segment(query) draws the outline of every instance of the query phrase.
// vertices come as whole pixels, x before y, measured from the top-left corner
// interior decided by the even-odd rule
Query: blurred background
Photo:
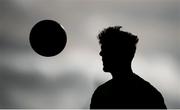
[[[112,78],[111,75],[102,71],[102,63],[99,54],[100,49],[96,35],[105,27],[119,25],[123,26],[122,30],[128,31],[138,36],[140,40],[138,44],[136,55],[133,61],[133,68],[134,72],[143,78],[148,81],[160,91],[164,97],[167,108],[180,108],[180,50],[179,52],[180,46],[180,0],[0,0],[0,108],[82,108],[87,109],[89,106],[91,97],[95,89],[101,84]],[[64,26],[68,37],[66,47],[59,55],[52,57],[43,57],[34,52],[31,48],[29,42],[29,34],[32,27],[38,22],[45,19],[49,19],[57,21]]]

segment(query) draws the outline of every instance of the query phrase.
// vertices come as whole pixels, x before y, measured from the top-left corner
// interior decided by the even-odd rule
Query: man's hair
[[[128,32],[123,31],[119,30],[123,27],[119,26],[113,26],[115,27],[110,27],[106,28],[102,31],[99,33],[98,37],[100,45],[109,45],[107,46],[111,47],[111,45],[115,45],[117,46],[116,49],[122,47],[122,45],[124,49],[125,48],[128,52],[129,50],[131,54],[133,53],[134,55],[136,48],[136,44],[137,44],[139,40],[138,37]]]

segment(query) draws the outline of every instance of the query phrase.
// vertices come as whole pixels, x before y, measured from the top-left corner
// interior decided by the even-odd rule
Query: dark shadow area
[[[101,46],[101,49],[100,56],[102,56],[103,65],[103,69],[105,72],[109,72],[111,73],[113,78],[104,84],[98,87],[95,91],[92,97],[90,107],[92,109],[141,109],[166,109],[166,104],[165,106],[164,100],[160,92],[149,83],[137,75],[133,73],[131,66],[131,63],[135,53],[136,49],[136,45],[138,42],[138,37],[127,32],[123,31],[120,30],[121,26],[116,26],[114,27],[110,27],[103,30],[98,36],[99,42]]]

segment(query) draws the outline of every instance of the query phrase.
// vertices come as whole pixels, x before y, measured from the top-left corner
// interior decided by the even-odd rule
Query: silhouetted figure
[[[166,104],[165,106],[164,100],[160,92],[155,89],[151,84],[144,80],[140,77],[138,75],[134,74],[131,68],[131,63],[135,53],[136,49],[136,45],[139,39],[134,35],[130,33],[126,32],[120,30],[121,26],[116,26],[114,27],[110,27],[103,30],[98,36],[99,42],[101,46],[101,49],[100,56],[102,56],[103,65],[103,69],[105,72],[109,72],[111,73],[113,78],[104,84],[98,87],[95,91],[92,97],[91,102],[90,108],[93,109],[117,109],[126,108],[130,109],[133,108],[154,109],[152,108],[161,109],[166,109]]]

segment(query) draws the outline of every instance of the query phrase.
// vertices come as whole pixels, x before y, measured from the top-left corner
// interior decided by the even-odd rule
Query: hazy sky
[[[180,68],[180,50],[179,52],[180,44],[180,4],[179,0],[51,0],[0,0],[0,63],[2,78],[0,81],[3,82],[0,86],[3,86],[1,97],[3,96],[0,106],[4,107],[47,108],[88,108],[90,99],[94,89],[99,85],[111,78],[110,74],[103,72],[101,58],[99,55],[100,48],[96,36],[103,28],[110,26],[119,25],[123,26],[123,30],[128,31],[138,36],[140,40],[137,49],[137,53],[134,59],[133,66],[133,71],[142,77],[156,87],[163,95],[168,108],[180,108]],[[50,19],[55,20],[64,26],[66,31],[68,40],[65,49],[57,56],[49,58],[40,56],[31,49],[29,42],[29,34],[32,27],[39,21],[46,19]],[[31,78],[35,80],[34,85],[40,84],[34,87],[31,83]],[[49,97],[54,104],[47,104]],[[25,87],[17,82],[24,82]],[[52,91],[48,93],[49,87]],[[3,80],[4,77],[10,80]],[[19,80],[23,78],[29,80]],[[73,83],[75,88],[72,87]]]

